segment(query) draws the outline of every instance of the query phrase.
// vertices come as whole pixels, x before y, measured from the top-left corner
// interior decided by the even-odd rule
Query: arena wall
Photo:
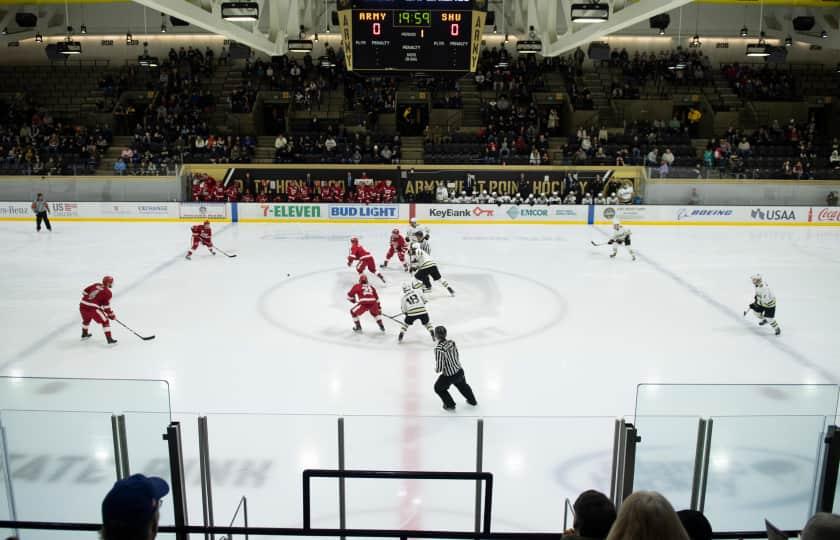
[[[168,222],[193,222],[206,219],[217,222],[317,224],[355,223],[403,225],[412,217],[425,224],[471,224],[482,225],[505,224],[542,225],[611,225],[616,219],[628,225],[705,226],[840,226],[840,208],[819,206],[739,206],[565,205],[550,206],[469,204],[373,204],[369,205],[312,203],[163,203],[157,202],[121,203],[50,202],[51,221]],[[0,202],[0,221],[31,221],[35,218],[28,202]]]

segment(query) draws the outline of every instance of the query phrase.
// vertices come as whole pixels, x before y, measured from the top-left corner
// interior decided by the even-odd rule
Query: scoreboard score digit
[[[339,7],[350,7],[339,12],[344,50],[348,68],[352,71],[438,71],[464,72],[474,71],[480,50],[485,12],[477,7],[486,7],[486,0],[351,0],[339,2]]]

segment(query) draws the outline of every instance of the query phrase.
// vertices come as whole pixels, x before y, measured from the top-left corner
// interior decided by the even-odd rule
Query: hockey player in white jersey
[[[449,292],[454,297],[455,292],[446,280],[442,278],[436,263],[429,254],[422,250],[420,244],[416,242],[410,245],[409,252],[412,258],[412,267],[418,269],[414,277],[423,283],[423,292],[427,293],[431,292],[432,280],[440,282]]]
[[[769,287],[763,280],[761,275],[757,274],[750,277],[755,289],[754,301],[744,312],[744,316],[751,312],[760,320],[759,325],[762,326],[769,323],[774,330],[776,335],[780,335],[781,331],[779,326],[775,319],[776,299]]]
[[[429,242],[430,236],[430,232],[428,227],[418,225],[416,218],[413,217],[409,219],[409,228],[406,233],[406,240],[410,247],[412,243],[420,243],[421,247],[427,254],[431,254],[431,250]]]
[[[403,296],[401,300],[401,311],[405,315],[404,322],[400,324],[401,329],[397,340],[401,342],[408,327],[418,320],[429,332],[433,340],[435,340],[433,326],[430,321],[429,315],[425,305],[427,302],[425,298],[417,287],[423,285],[416,281],[414,285],[407,283],[402,283]]]
[[[610,258],[614,258],[617,254],[618,249],[618,245],[624,245],[627,249],[633,260],[637,260],[635,254],[631,246],[631,230],[622,226],[618,221],[614,221],[613,228],[613,237],[608,242],[608,244],[613,246],[612,253],[610,254]]]

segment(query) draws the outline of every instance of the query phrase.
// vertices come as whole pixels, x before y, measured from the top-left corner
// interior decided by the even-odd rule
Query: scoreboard
[[[486,0],[338,0],[340,26],[347,68],[352,71],[445,71],[460,72],[475,71],[479,57],[486,11]]]

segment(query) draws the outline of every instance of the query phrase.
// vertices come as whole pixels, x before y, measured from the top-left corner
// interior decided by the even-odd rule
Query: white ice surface
[[[195,416],[209,415],[218,522],[228,520],[239,496],[248,493],[254,524],[300,526],[300,470],[305,467],[335,467],[335,415],[346,415],[348,468],[470,470],[475,464],[475,418],[485,417],[485,468],[496,475],[493,530],[558,530],[562,524],[562,500],[592,486],[608,492],[613,417],[633,415],[638,383],[838,383],[840,372],[835,314],[840,298],[840,229],[822,228],[635,227],[633,241],[641,259],[633,263],[621,249],[615,261],[589,241],[604,239],[596,227],[544,226],[433,226],[431,243],[442,272],[458,293],[453,299],[437,284],[429,307],[433,323],[446,325],[460,349],[468,379],[481,403],[473,410],[456,394],[458,413],[446,416],[431,388],[435,379],[431,338],[416,324],[398,345],[396,325],[386,320],[387,334],[381,335],[371,317],[363,316],[364,334],[353,335],[345,295],[356,276],[345,264],[349,236],[357,234],[380,263],[391,226],[235,224],[215,226],[215,242],[238,258],[212,257],[202,247],[190,262],[183,259],[189,237],[186,224],[58,223],[53,233],[35,233],[31,223],[0,223],[0,245],[3,249],[0,375],[164,379],[170,382],[172,416],[184,423],[187,458],[195,457]],[[759,430],[742,418],[722,428],[720,442],[735,437],[713,462],[708,502],[716,528],[744,528],[775,509],[782,527],[798,527],[810,471],[795,464],[812,459],[811,431],[798,423],[787,431]],[[45,491],[87,482],[94,499],[110,481],[110,419],[80,418],[80,413],[38,418],[2,418],[8,428],[20,519],[79,517],[28,502]],[[406,482],[374,486],[360,480],[348,482],[350,526],[472,527],[472,485]],[[115,276],[113,308],[124,322],[158,338],[145,343],[116,326],[117,347],[107,347],[97,326],[92,340],[81,342],[77,307],[81,289],[106,274]],[[686,507],[697,419],[687,418],[664,430],[681,440],[665,448],[639,450],[661,452],[647,485],[669,493],[677,507]],[[158,438],[168,417],[134,413],[128,416],[133,470],[158,473],[167,451]],[[749,275],[760,271],[777,295],[780,338],[741,315],[753,296]],[[337,526],[334,484],[316,480],[315,524]],[[399,285],[405,278],[393,259],[380,292],[385,313],[398,313]],[[735,511],[730,503],[756,491],[766,494],[769,485],[777,494]],[[54,469],[68,468],[67,455],[101,456],[57,478]],[[193,519],[200,517],[196,469],[192,469],[190,503]],[[31,455],[52,456],[33,473]],[[780,474],[792,475],[786,486],[768,482]],[[31,437],[37,423],[52,435]],[[62,387],[51,386],[42,392],[61,397]],[[83,517],[97,519],[95,503]],[[749,449],[737,434],[750,433]],[[73,434],[51,439],[72,426]],[[110,411],[106,391],[101,410]],[[141,443],[139,432],[155,434]],[[715,473],[728,481],[714,484]]]

